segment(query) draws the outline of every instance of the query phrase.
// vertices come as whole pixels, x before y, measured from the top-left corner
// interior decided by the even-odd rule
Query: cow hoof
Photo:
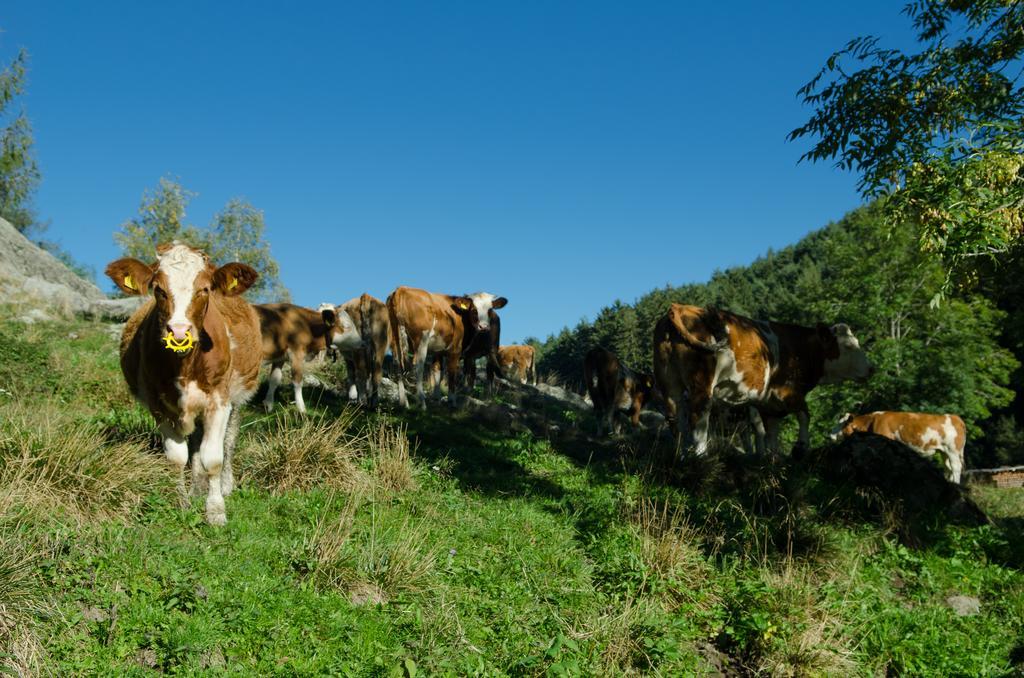
[[[213,526],[222,526],[227,523],[226,512],[223,500],[215,502],[208,500],[206,508],[206,519],[207,523]]]
[[[269,414],[273,409],[273,403],[271,402],[264,402],[263,405],[264,412]]]

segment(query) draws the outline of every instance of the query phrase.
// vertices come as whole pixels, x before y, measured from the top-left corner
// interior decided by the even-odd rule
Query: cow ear
[[[492,301],[491,305],[493,309],[499,309],[504,307],[508,302],[507,298],[503,297],[498,297]]]
[[[213,276],[215,289],[226,296],[236,296],[243,293],[253,285],[258,277],[258,273],[248,265],[237,262],[231,262],[216,269]]]
[[[131,258],[122,258],[110,263],[106,268],[105,272],[120,290],[129,295],[143,295],[147,293],[154,274],[153,269],[139,260]]]
[[[469,311],[472,308],[473,304],[472,300],[467,297],[457,297],[453,302],[452,306],[456,311],[463,312]]]

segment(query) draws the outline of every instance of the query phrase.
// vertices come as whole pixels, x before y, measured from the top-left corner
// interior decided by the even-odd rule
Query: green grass
[[[235,459],[241,487],[227,499],[228,526],[214,529],[204,524],[200,499],[184,512],[176,506],[170,474],[158,458],[150,420],[127,397],[117,366],[116,343],[103,325],[71,322],[29,327],[0,321],[0,387],[15,395],[0,395],[0,453],[35,460],[0,473],[0,662],[16,670],[58,675],[234,674],[239,675],[700,675],[728,661],[732,671],[770,675],[1011,675],[1020,669],[1024,627],[1024,492],[982,487],[972,493],[993,519],[986,525],[957,524],[938,506],[914,540],[905,540],[884,509],[827,479],[814,462],[761,461],[725,454],[676,466],[651,437],[600,445],[572,432],[550,441],[527,433],[505,434],[444,408],[424,412],[369,414],[347,410],[324,395],[302,421],[289,405],[268,416],[249,408]],[[958,593],[981,600],[980,615],[957,618],[945,599]]]

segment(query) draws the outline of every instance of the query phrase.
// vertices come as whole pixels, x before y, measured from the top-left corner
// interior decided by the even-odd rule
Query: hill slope
[[[0,662],[49,674],[238,673],[268,675],[570,674],[907,673],[918,675],[1007,674],[1019,660],[1024,621],[1023,501],[1019,491],[980,490],[973,493],[995,522],[983,525],[928,466],[912,466],[917,492],[882,476],[836,470],[837,457],[856,458],[856,450],[822,450],[803,462],[743,459],[725,452],[677,466],[651,436],[613,444],[592,442],[583,432],[592,423],[567,414],[561,435],[504,434],[462,412],[355,414],[324,393],[303,422],[288,409],[267,416],[248,408],[236,460],[241,486],[228,500],[229,525],[219,530],[204,525],[198,501],[188,512],[174,506],[170,475],[156,451],[152,422],[128,399],[116,365],[115,341],[106,325],[77,321],[25,326],[7,317],[0,322],[0,655]]]

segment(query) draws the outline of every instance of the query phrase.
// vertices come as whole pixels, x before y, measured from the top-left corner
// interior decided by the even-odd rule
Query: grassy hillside
[[[1024,659],[1024,491],[973,490],[970,497],[988,511],[991,523],[952,508],[957,494],[926,496],[899,485],[862,482],[836,470],[836,450],[820,450],[803,460],[745,459],[727,451],[677,465],[651,434],[615,443],[594,443],[585,434],[589,421],[555,439],[504,433],[460,413],[357,413],[324,395],[305,420],[281,408],[270,416],[249,408],[235,459],[241,487],[227,501],[229,524],[220,530],[204,525],[199,499],[188,512],[179,509],[147,415],[129,401],[117,368],[116,341],[105,325],[68,321],[23,325],[7,308],[0,323],[0,661],[7,671],[61,675],[229,674],[246,675],[609,675],[623,673],[813,675],[1010,675]],[[978,615],[958,617],[946,599],[960,595],[981,601]]]

